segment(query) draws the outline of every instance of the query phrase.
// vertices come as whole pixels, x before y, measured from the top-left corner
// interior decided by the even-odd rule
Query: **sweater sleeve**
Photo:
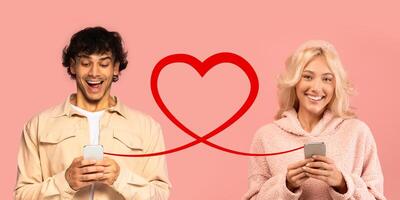
[[[286,187],[286,173],[272,175],[269,168],[267,160],[264,156],[257,156],[255,157],[251,157],[250,159],[249,178],[248,176],[249,184],[249,188],[248,190],[242,199],[245,200],[275,199],[278,200],[298,200],[303,190],[299,189],[294,193],[292,192]],[[265,153],[262,140],[262,132],[259,131],[255,136],[252,143],[251,148],[251,153]]]
[[[378,156],[376,143],[370,130],[367,125],[363,124],[362,129],[361,129],[365,137],[364,151],[363,160],[363,166],[361,176],[354,174],[347,173],[342,171],[344,178],[348,188],[348,191],[344,194],[337,193],[336,191],[331,188],[329,192],[332,198],[338,200],[343,200],[347,199],[354,200],[385,200],[383,189],[383,176]]]

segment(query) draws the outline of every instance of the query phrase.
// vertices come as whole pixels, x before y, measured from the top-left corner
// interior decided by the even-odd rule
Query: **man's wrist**
[[[77,191],[73,189],[72,188],[69,184],[66,178],[66,170],[60,172],[54,176],[54,180],[55,184],[57,187],[62,196],[67,197],[72,197]]]

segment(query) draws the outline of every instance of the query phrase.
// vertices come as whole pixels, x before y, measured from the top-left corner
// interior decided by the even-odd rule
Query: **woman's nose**
[[[322,81],[317,79],[314,79],[312,82],[311,88],[313,91],[320,92],[322,89]]]

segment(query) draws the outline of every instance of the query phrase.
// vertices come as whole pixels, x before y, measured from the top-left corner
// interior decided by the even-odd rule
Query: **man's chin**
[[[89,102],[91,103],[95,103],[101,101],[104,96],[104,94],[97,94],[95,95],[85,95],[85,99]]]

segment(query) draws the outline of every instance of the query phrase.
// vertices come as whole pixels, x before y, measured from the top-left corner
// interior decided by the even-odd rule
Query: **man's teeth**
[[[86,81],[90,84],[99,84],[103,81],[92,81],[88,80]]]
[[[306,96],[313,100],[318,101],[322,99],[324,97],[322,96],[314,96],[308,95]]]

